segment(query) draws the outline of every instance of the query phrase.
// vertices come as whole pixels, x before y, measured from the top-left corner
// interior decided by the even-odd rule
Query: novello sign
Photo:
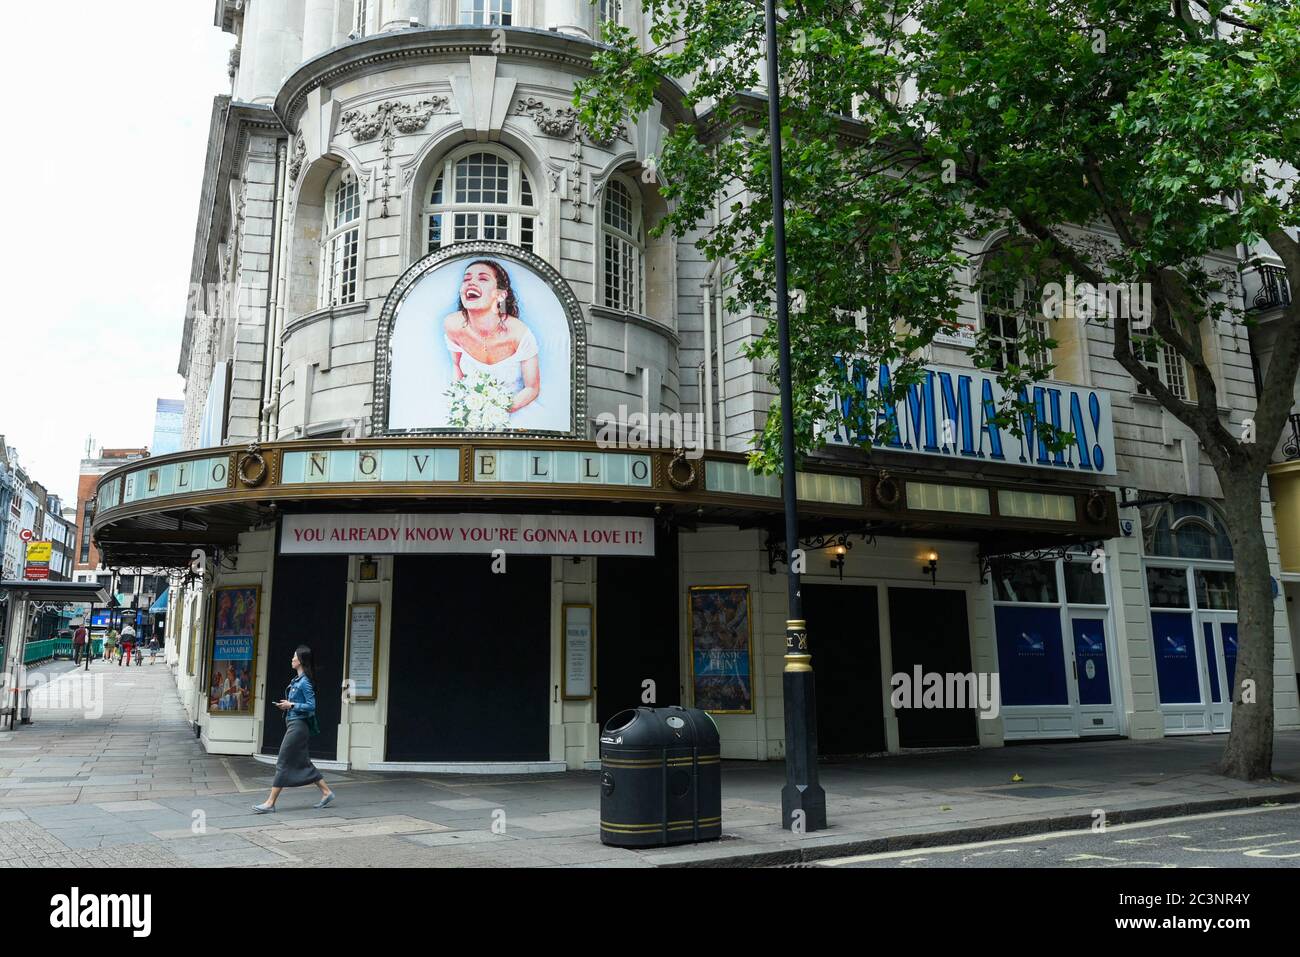
[[[1108,392],[1048,380],[1020,390],[1018,399],[1034,411],[1020,416],[1021,437],[993,421],[997,410],[1003,406],[1006,396],[994,372],[934,365],[926,368],[919,383],[908,387],[902,400],[877,411],[876,426],[892,436],[877,449],[1066,471],[1116,475],[1113,423]],[[892,389],[891,369],[882,362],[874,379],[864,367],[858,376],[858,387],[872,396]],[[829,445],[865,445],[865,437],[849,436],[843,424],[821,437]],[[1040,422],[1074,436],[1061,450],[1049,450]],[[853,400],[845,399],[839,401],[846,418],[852,412]]]
[[[363,515],[316,514],[284,516],[279,550],[284,554],[447,554],[486,555],[500,548],[508,555],[654,556],[654,522],[651,518],[563,515],[471,514],[419,514]]]

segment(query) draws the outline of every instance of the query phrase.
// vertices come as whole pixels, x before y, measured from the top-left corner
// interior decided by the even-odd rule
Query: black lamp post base
[[[827,825],[825,793],[819,784],[797,785],[786,784],[782,790],[782,816],[783,828],[787,830],[801,830],[805,833],[826,829]]]

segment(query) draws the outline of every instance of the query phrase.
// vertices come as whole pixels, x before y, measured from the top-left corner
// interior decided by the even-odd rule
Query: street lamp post
[[[818,781],[815,686],[809,643],[803,618],[800,578],[797,568],[798,528],[788,295],[787,284],[779,87],[779,72],[775,1],[766,0],[767,87],[770,135],[775,271],[775,290],[779,340],[779,370],[782,425],[782,480],[785,520],[785,540],[788,576],[788,614],[783,679],[784,715],[787,780],[782,792],[782,824],[785,829],[808,832],[826,828],[825,794]]]

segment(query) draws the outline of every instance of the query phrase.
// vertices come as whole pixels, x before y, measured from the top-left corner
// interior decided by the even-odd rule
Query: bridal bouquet
[[[505,431],[509,426],[509,410],[513,400],[513,393],[507,385],[494,377],[481,372],[474,372],[452,383],[445,393],[449,400],[449,425],[470,431]]]

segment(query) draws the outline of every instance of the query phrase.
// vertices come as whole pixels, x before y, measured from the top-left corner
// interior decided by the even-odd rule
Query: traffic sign
[[[32,541],[34,537],[32,530],[28,529],[23,529],[20,533],[20,540],[25,543]]]

